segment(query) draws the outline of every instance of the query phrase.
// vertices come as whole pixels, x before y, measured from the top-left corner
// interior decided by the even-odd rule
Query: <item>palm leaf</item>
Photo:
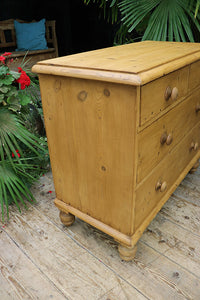
[[[197,1],[196,5],[191,5],[191,1],[187,0],[150,0],[152,1],[140,0],[136,1],[132,0],[121,0],[119,6],[122,16],[121,20],[124,25],[128,27],[129,32],[132,32],[143,21],[145,17],[149,15],[149,20],[143,36],[142,40],[150,39],[151,40],[156,40],[183,41],[183,42],[187,41],[194,42],[193,33],[191,29],[190,20],[194,23],[196,29],[200,32],[200,27],[198,22],[195,16],[198,18],[197,12],[199,8],[198,4],[198,0]]]
[[[16,152],[18,148],[20,155],[23,155],[20,144],[24,144],[24,145],[38,156],[41,156],[37,149],[42,149],[44,154],[46,150],[41,143],[40,139],[26,129],[21,120],[15,115],[7,109],[1,109],[0,112],[0,156],[2,161],[8,159],[15,168],[12,157],[12,153],[14,153],[15,157],[19,164],[21,163]]]
[[[15,203],[19,211],[21,211],[20,209],[19,202],[21,202],[24,206],[26,209],[26,205],[23,198],[22,198],[21,194],[23,194],[26,199],[31,202],[35,200],[32,194],[22,179],[14,170],[9,162],[5,161],[0,161],[0,203],[1,205],[2,219],[4,223],[4,205],[6,206],[7,216],[9,219],[9,199]]]

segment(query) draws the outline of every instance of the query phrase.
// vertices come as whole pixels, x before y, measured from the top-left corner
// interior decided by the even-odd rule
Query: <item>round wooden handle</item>
[[[195,108],[195,111],[198,112],[200,111],[200,104],[198,102]]]
[[[160,190],[160,192],[164,192],[167,188],[167,182],[166,181],[160,182],[162,181],[158,181],[156,184],[155,189],[156,191]]]
[[[161,136],[160,141],[161,145],[165,144],[165,142],[168,146],[169,145],[172,143],[173,139],[172,133],[167,134],[165,131]]]
[[[167,138],[167,133],[166,132],[162,134],[160,140],[161,145],[162,145],[166,142]]]
[[[166,140],[166,144],[169,145],[172,143],[173,139],[173,137],[171,133],[169,133]]]
[[[171,96],[172,90],[170,86],[168,86],[165,91],[164,97],[167,102]]]
[[[197,150],[199,145],[198,146],[198,142],[197,141],[194,145],[194,151],[196,151]]]
[[[191,145],[190,149],[196,151],[198,148],[199,147],[198,142],[194,143],[196,142],[192,142]]]
[[[174,102],[177,98],[178,96],[178,88],[176,87],[175,86],[172,90],[171,97]]]

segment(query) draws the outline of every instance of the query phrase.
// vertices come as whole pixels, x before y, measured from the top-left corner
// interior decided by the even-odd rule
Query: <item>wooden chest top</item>
[[[137,85],[142,85],[153,80],[200,59],[200,44],[194,43],[159,42],[155,41],[145,41],[143,42],[135,43],[86,52],[62,57],[43,61],[36,66],[35,66],[33,71],[40,73],[59,75],[74,77],[86,78]]]

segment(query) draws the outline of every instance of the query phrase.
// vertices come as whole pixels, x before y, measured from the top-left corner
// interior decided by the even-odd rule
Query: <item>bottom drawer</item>
[[[140,225],[148,216],[151,212],[174,183],[195,155],[196,155],[200,148],[200,123],[197,124],[186,136],[155,168],[149,175],[136,189],[135,217],[135,229],[137,229]]]

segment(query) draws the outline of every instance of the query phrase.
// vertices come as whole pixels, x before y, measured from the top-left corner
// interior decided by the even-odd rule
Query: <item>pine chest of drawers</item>
[[[110,235],[119,243],[119,254],[125,260],[130,260],[134,257],[136,250],[136,243],[148,225],[189,171],[197,169],[200,152],[200,44],[145,41],[141,42],[82,53],[40,62],[32,68],[39,75],[43,107],[53,175],[56,193],[55,205],[59,208],[61,221],[67,225],[72,225],[75,216]]]

